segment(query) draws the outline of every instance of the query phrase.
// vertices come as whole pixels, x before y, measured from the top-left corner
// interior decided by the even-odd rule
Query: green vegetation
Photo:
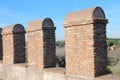
[[[113,74],[120,74],[120,39],[107,38],[109,39],[106,40],[107,44],[108,47],[115,46],[115,49],[113,50],[109,50],[108,48],[108,71],[112,73]]]
[[[113,74],[120,74],[120,47],[116,47],[115,50],[108,50],[108,70]]]
[[[56,46],[61,48],[65,46],[65,41],[56,41]]]
[[[107,46],[113,46],[113,45],[117,47],[120,47],[120,39],[117,39],[109,38],[105,41],[107,42]],[[62,47],[66,46],[65,45],[65,41],[56,41],[56,46],[61,48]]]
[[[107,42],[107,46],[111,46],[116,45],[114,46],[120,47],[120,39],[117,39],[109,38],[105,41]]]

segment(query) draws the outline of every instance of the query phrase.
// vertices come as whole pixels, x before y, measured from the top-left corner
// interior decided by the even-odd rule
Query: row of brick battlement
[[[90,80],[95,77],[100,76],[106,73],[107,71],[107,56],[106,35],[106,27],[105,27],[108,21],[107,20],[104,11],[99,7],[95,7],[97,8],[90,8],[90,9],[73,12],[72,12],[67,15],[63,24],[65,29],[65,47],[66,67],[65,74],[67,75],[67,79],[65,80],[82,80],[81,78]],[[28,25],[27,30],[24,29],[23,25],[19,24],[11,25],[7,26],[2,29],[0,29],[0,59],[4,65],[12,65],[18,63],[25,63],[26,58],[25,41],[25,34],[26,32],[28,36],[27,43],[27,62],[28,60],[27,66],[31,68],[34,68],[42,70],[45,69],[55,67],[55,52],[56,54],[55,31],[56,27],[54,26],[54,22],[49,18],[44,18],[46,19],[31,21]],[[76,76],[77,78],[74,77]]]
[[[28,65],[32,67],[40,68],[41,69],[49,67],[55,67],[55,59],[54,61],[55,55],[55,29],[53,21],[49,18],[46,18],[42,20],[31,21],[28,26],[27,30],[26,32],[23,26],[24,25],[19,24],[11,25],[4,27],[3,30],[1,28],[1,38],[0,36],[1,47],[0,60],[2,60],[4,64],[8,64],[21,63],[25,63],[26,52],[25,51],[25,33],[27,32],[28,34],[28,47],[27,45],[28,53]],[[46,59],[42,60],[44,56],[44,58]],[[39,62],[40,60],[40,64]]]

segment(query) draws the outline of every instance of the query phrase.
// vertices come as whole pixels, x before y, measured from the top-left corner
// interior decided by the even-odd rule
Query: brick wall
[[[25,35],[24,37],[25,32],[24,27],[20,24],[16,24],[14,25],[10,25],[3,28],[2,34],[3,38],[2,36],[3,44],[3,56],[4,54],[3,59],[3,63],[8,64],[21,63],[25,62]]]
[[[105,17],[105,15],[103,11],[100,7],[95,7],[97,8],[92,8],[85,10],[78,11],[69,13],[66,17],[64,22],[65,32],[65,40],[66,46],[65,44],[66,51],[65,49],[66,61],[66,74],[69,75],[77,75],[84,78],[94,78],[95,76],[99,76],[106,73],[107,71],[107,57],[106,40],[106,28],[105,28],[107,21]],[[70,80],[70,78],[68,79]]]
[[[28,65],[31,67],[42,69],[52,67],[56,66],[55,65],[55,48],[56,50],[55,46],[56,48],[55,41],[55,29],[53,21],[49,18],[46,18],[42,20],[38,20],[30,22],[27,29],[28,33]]]

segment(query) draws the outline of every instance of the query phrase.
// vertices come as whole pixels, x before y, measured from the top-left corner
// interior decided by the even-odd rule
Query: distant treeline
[[[61,48],[65,46],[65,41],[56,41],[56,46]]]
[[[120,47],[120,39],[108,38],[106,39],[107,45],[108,46],[114,46],[112,45],[119,47]],[[56,41],[56,46],[60,47],[64,47],[65,45],[65,41]]]
[[[112,45],[119,47],[120,47],[120,39],[109,38],[105,41],[107,42],[107,46],[114,46]]]

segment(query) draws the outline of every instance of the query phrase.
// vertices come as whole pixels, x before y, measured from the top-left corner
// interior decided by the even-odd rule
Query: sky
[[[0,0],[0,27],[3,28],[8,25],[15,24],[19,23],[23,25],[25,28],[26,29],[29,22],[33,20],[39,20],[47,17],[51,18],[54,22],[54,26],[55,25],[57,29],[56,30],[56,39],[59,40],[64,40],[65,33],[64,32],[63,23],[66,15],[70,12],[81,10],[89,8],[97,7],[97,6],[101,7],[104,11],[109,22],[107,25],[107,37],[110,38],[120,38],[120,25],[119,27],[120,19],[120,0]]]

